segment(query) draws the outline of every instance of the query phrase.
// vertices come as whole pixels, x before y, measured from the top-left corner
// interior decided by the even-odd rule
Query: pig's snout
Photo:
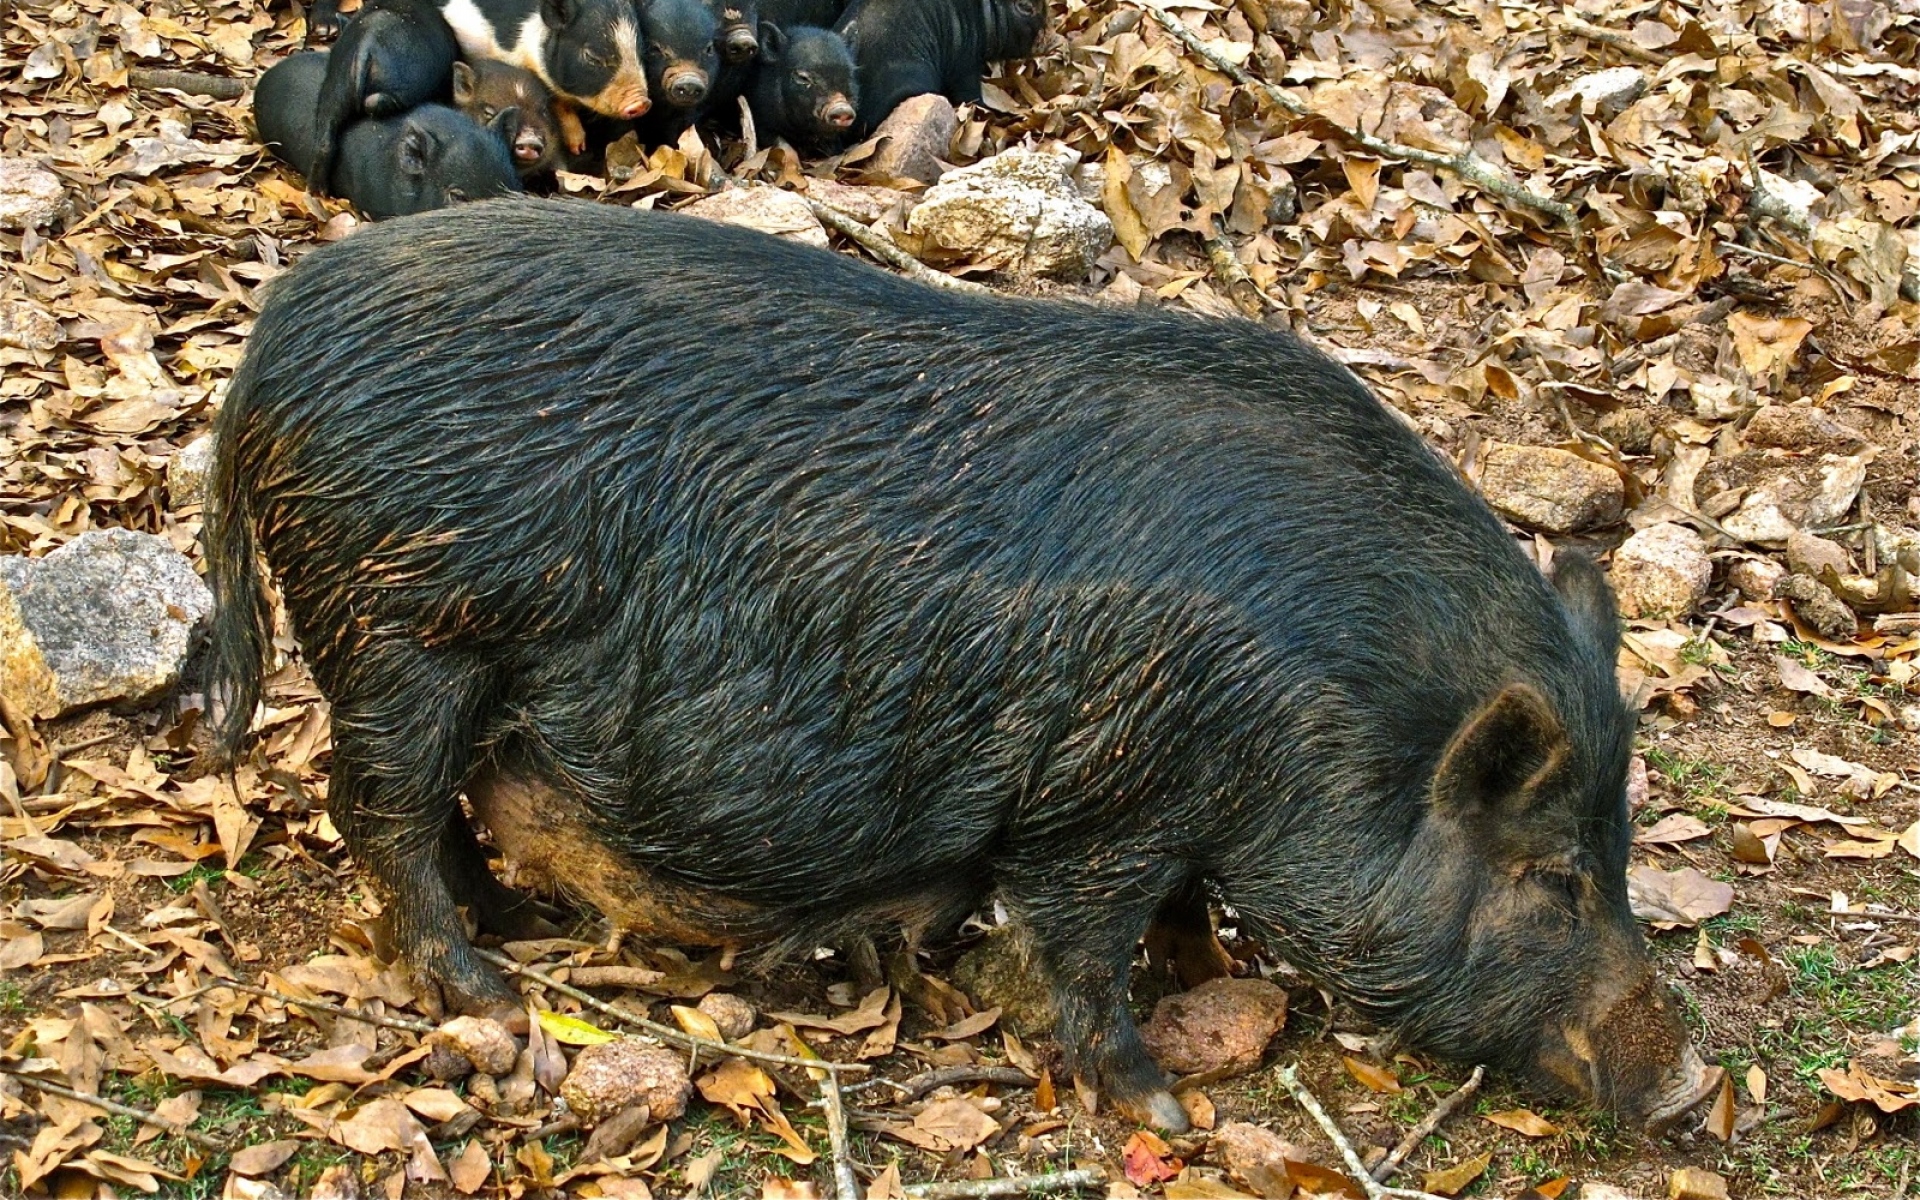
[[[546,153],[546,141],[540,132],[530,127],[521,129],[513,141],[513,153],[516,159],[526,162],[538,161]]]
[[[678,107],[689,107],[698,103],[706,97],[709,84],[707,73],[696,67],[677,67],[668,70],[663,77],[663,87],[671,101]]]
[[[831,98],[821,111],[826,124],[839,129],[847,129],[853,124],[856,114],[855,107],[843,96],[837,95]]]
[[[1629,988],[1601,1010],[1590,1025],[1567,1029],[1542,1052],[1540,1069],[1581,1098],[1645,1124],[1654,1133],[1667,1128],[1715,1092],[1725,1071],[1706,1065],[1689,1042],[1683,1018],[1667,989],[1649,969]]]
[[[619,109],[619,115],[624,118],[631,119],[637,119],[647,114],[651,108],[651,101],[649,97],[642,96],[622,104]]]
[[[745,26],[738,26],[727,30],[721,49],[724,60],[732,64],[744,63],[755,57],[759,49],[758,41],[753,31]]]
[[[636,119],[645,115],[651,110],[652,100],[643,78],[632,81],[616,81],[593,98],[586,106],[593,111],[608,116],[629,119]]]

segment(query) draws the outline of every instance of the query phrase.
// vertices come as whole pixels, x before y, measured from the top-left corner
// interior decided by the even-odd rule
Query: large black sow
[[[456,906],[513,933],[523,903],[494,879],[459,806],[463,790],[504,851],[633,930],[679,942],[812,947],[877,921],[942,928],[995,894],[1030,926],[1060,1009],[1058,1036],[1074,1071],[1130,1114],[1177,1130],[1186,1121],[1127,1013],[1128,962],[1157,909],[1192,931],[1194,906],[1212,893],[1282,953],[1417,1045],[1463,1061],[1485,1061],[1634,1114],[1664,1118],[1699,1097],[1706,1073],[1649,962],[1625,892],[1631,720],[1614,683],[1616,620],[1603,577],[1582,559],[1546,580],[1454,472],[1346,371],[1294,339],[1251,325],[1128,309],[955,295],[748,230],[580,202],[504,199],[375,227],[309,255],[273,286],[217,422],[207,557],[216,600],[210,681],[222,754],[238,751],[260,694],[271,629],[263,558],[333,715],[330,815],[389,912],[396,945],[455,1008],[512,1008],[512,992],[470,949]]]

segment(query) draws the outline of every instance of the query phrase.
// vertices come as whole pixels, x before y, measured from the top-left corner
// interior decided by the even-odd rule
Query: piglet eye
[[[809,72],[801,71],[796,71],[793,76],[794,80],[803,87],[812,85],[813,79]]]

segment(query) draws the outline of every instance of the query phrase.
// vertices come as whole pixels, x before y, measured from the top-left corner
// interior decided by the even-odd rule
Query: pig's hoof
[[[1183,1107],[1171,1093],[1165,1090],[1159,1090],[1135,1100],[1122,1102],[1117,1105],[1129,1118],[1167,1133],[1176,1134],[1187,1133],[1190,1128],[1190,1121]]]

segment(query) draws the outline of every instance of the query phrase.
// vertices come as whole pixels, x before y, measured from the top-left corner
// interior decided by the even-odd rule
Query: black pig
[[[761,18],[756,0],[705,0],[716,19],[718,29],[716,44],[721,60],[731,66],[752,62],[759,50],[758,29]]]
[[[1045,22],[1042,0],[855,0],[834,26],[851,48],[857,63],[860,98],[858,130],[863,136],[879,124],[902,101],[917,94],[940,93],[957,104],[981,100],[980,79],[988,62],[1029,54]]]
[[[312,189],[331,193],[332,164],[336,142],[343,128],[364,116],[385,117],[397,115],[429,101],[446,100],[459,50],[451,29],[440,15],[436,0],[369,0],[354,17],[327,58],[326,73],[315,105],[314,161],[301,166]]]
[[[856,118],[858,97],[852,54],[841,37],[827,29],[796,25],[789,32],[770,22],[762,22],[760,38],[760,57],[747,95],[757,131],[763,136],[781,136],[808,153],[830,153],[836,150]]]
[[[640,25],[632,0],[438,0],[443,15],[452,28],[467,60],[498,60],[533,72],[559,98],[554,111],[567,150],[576,156],[586,149],[586,132],[575,106],[610,118],[637,119],[653,106],[640,51]]]
[[[519,118],[512,109],[501,112],[490,126],[480,126],[455,109],[429,103],[394,117],[364,118],[350,123],[340,132],[329,191],[351,201],[364,215],[375,219],[422,212],[465,199],[476,199],[521,190],[504,138]],[[326,52],[297,52],[265,72],[254,89],[254,113],[260,139],[284,161],[304,172],[315,154],[314,106],[328,69]]]
[[[523,179],[553,169],[560,156],[561,140],[553,115],[553,95],[532,72],[498,61],[482,60],[454,64],[451,88],[455,107],[476,121],[491,125],[503,111],[514,110],[512,127],[505,132],[517,172]]]
[[[760,0],[759,13],[761,22],[770,21],[785,28],[802,25],[832,28],[847,8],[845,0]]]
[[[1706,1074],[1649,962],[1628,905],[1626,775],[1634,726],[1612,673],[1618,623],[1599,570],[1570,554],[1549,582],[1451,468],[1345,370],[1294,339],[1249,323],[944,292],[753,231],[666,214],[566,201],[504,200],[374,228],[305,256],[271,290],[219,415],[207,527],[217,753],[233,757],[254,714],[273,634],[264,562],[333,713],[329,810],[416,971],[461,1009],[515,1009],[515,994],[470,950],[457,905],[494,930],[519,925],[525,906],[493,878],[460,806],[463,790],[505,853],[631,928],[670,941],[810,948],[874,922],[942,928],[996,895],[1033,930],[1072,1070],[1137,1119],[1187,1124],[1127,1011],[1129,961],[1155,910],[1216,895],[1285,957],[1434,1053],[1501,1066],[1634,1114],[1664,1117],[1699,1098]]]
[[[644,43],[643,54],[648,83],[655,102],[652,112],[635,124],[643,144],[670,143],[706,111],[721,66],[717,46],[719,27],[713,10],[702,0],[643,0],[640,11]]]

